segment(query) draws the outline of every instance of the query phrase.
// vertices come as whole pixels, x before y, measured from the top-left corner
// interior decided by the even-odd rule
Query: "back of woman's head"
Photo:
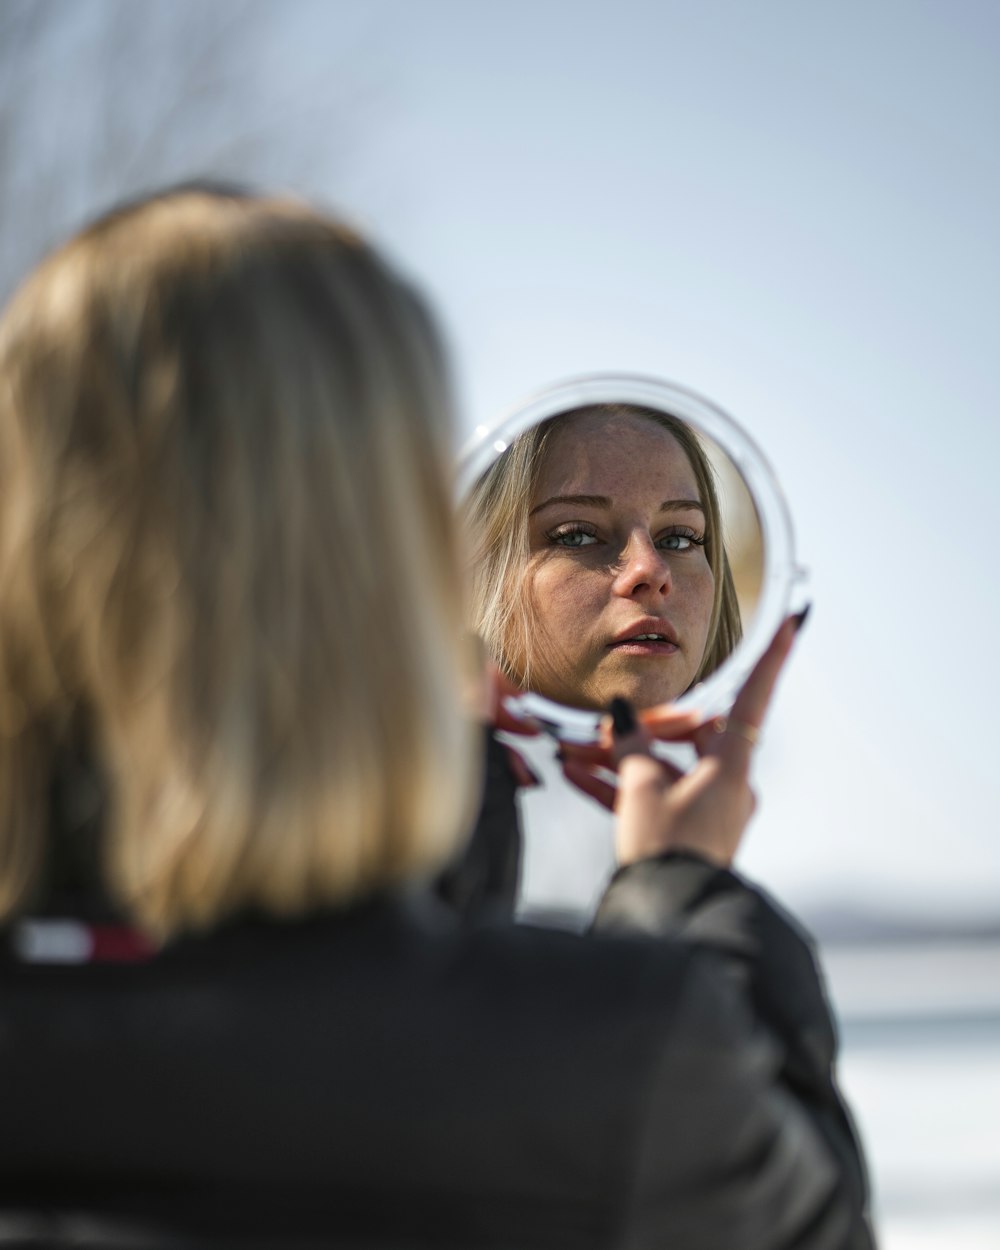
[[[470,747],[458,707],[460,610],[447,475],[449,425],[442,365],[432,329],[416,299],[363,242],[300,203],[187,187],[112,213],[52,255],[29,278],[0,321],[0,915],[30,906],[46,859],[49,796],[61,741],[82,726],[106,793],[102,842],[110,891],[140,921],[159,933],[207,924],[244,907],[289,913],[361,895],[429,870],[452,850],[468,812]]]

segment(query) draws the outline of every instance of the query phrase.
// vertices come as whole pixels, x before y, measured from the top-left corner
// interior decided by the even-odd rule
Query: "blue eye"
[[[594,545],[598,542],[596,535],[589,530],[579,526],[563,526],[547,535],[549,541],[558,546],[573,549],[577,549]]]
[[[657,537],[656,545],[659,549],[674,552],[685,552],[695,547],[704,547],[704,538],[697,535],[692,531],[682,530],[675,530]]]

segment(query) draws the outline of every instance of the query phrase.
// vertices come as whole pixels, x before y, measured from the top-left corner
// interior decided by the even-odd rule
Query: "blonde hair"
[[[155,935],[205,925],[244,908],[284,914],[352,899],[428,872],[453,852],[469,822],[477,781],[473,737],[460,711],[460,590],[449,491],[450,413],[437,341],[418,300],[361,240],[299,202],[189,186],[112,213],[52,255],[31,275],[0,321],[0,915],[8,917],[32,903],[46,859],[47,801],[60,742],[83,717],[107,792],[101,843],[112,896]]]
[[[530,684],[534,636],[532,606],[523,581],[529,557],[528,512],[554,432],[575,417],[594,411],[610,416],[630,415],[646,419],[666,429],[679,443],[693,470],[705,512],[705,553],[714,578],[714,596],[706,647],[694,681],[700,681],[718,668],[737,646],[742,636],[740,611],[723,537],[721,514],[713,469],[694,431],[680,419],[659,410],[624,404],[601,404],[557,414],[518,436],[476,483],[465,506],[469,571],[467,613],[471,629],[482,638],[493,660],[510,679],[522,685]]]

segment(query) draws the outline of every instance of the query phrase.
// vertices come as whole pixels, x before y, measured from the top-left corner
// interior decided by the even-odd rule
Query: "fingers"
[[[665,741],[690,741],[702,723],[698,712],[693,710],[688,711],[678,710],[671,704],[664,704],[639,712],[639,721],[652,737]]]
[[[759,727],[765,718],[779,675],[793,644],[797,630],[795,618],[788,618],[782,625],[745,682],[733,704],[732,717],[742,722]]]
[[[645,728],[638,722],[632,705],[625,699],[617,697],[612,700],[609,710],[612,724],[611,755],[615,765],[620,765],[623,759],[631,755],[650,755],[651,736]]]
[[[636,805],[636,793],[645,791],[643,802],[657,801],[655,797],[680,776],[680,771],[653,758],[650,747],[652,740],[646,728],[639,724],[631,704],[621,698],[614,698],[610,706],[611,748],[598,744],[581,748],[562,744],[560,755],[564,775],[580,790],[596,800],[609,810],[615,811],[619,807],[620,789],[599,774],[610,764],[618,767],[620,778],[631,796],[625,802],[630,809]]]
[[[620,764],[615,829],[615,847],[618,864],[625,865],[669,849],[671,829],[669,799],[674,782],[667,769],[650,754],[633,753],[625,755]]]
[[[509,697],[523,695],[523,691],[502,674],[493,664],[487,667],[486,676],[488,692],[487,700],[488,704],[487,719],[497,729],[524,736],[534,736],[541,732],[541,726],[531,717],[519,715],[506,705]]]
[[[677,710],[672,704],[665,704],[639,712],[639,721],[652,737],[665,741],[692,741],[701,754],[717,743],[719,733],[743,737],[749,746],[755,745],[756,730],[762,726],[779,674],[798,632],[811,610],[808,605],[800,614],[786,619],[749,677],[736,700],[726,725],[712,721],[704,725],[696,711]]]
[[[642,740],[648,744],[651,740],[670,741],[692,741],[702,722],[697,711],[678,711],[667,703],[658,707],[640,711],[637,716],[639,727],[644,733]],[[609,716],[604,720],[599,741],[591,743],[561,742],[561,749],[565,754],[583,762],[613,767],[615,760],[614,734]]]
[[[526,736],[535,736],[542,731],[542,727],[534,718],[517,714],[500,701],[493,714],[492,723],[496,729],[517,735]]]
[[[567,780],[583,793],[594,799],[609,811],[614,811],[617,795],[617,787],[595,774],[591,767],[579,760],[564,755],[561,760],[562,771]]]
[[[730,715],[701,725],[697,712],[679,711],[667,704],[638,714],[625,700],[614,699],[610,709],[611,731],[602,742],[583,744],[561,743],[560,758],[563,774],[575,787],[608,809],[614,810],[627,774],[629,790],[638,793],[667,789],[683,776],[681,771],[651,756],[652,741],[692,741],[701,756],[715,756],[734,780],[745,782],[752,753],[772,699],[776,683],[808,610],[796,617],[787,618],[739,691]],[[537,734],[543,727],[532,718],[517,713],[506,705],[506,697],[523,693],[493,666],[488,671],[493,723],[507,732],[529,736]],[[511,764],[520,785],[538,784],[523,761],[514,754]],[[607,768],[618,768],[620,782],[617,788],[600,773]],[[624,762],[634,758],[646,761],[623,769]]]
[[[712,754],[728,763],[746,768],[771,702],[778,678],[787,659],[798,631],[805,617],[805,613],[786,619],[750,674],[736,698],[729,716],[709,723],[695,734],[696,744],[701,751]]]
[[[505,751],[510,771],[518,788],[534,788],[541,784],[538,777],[517,750],[507,745]]]
[[[560,740],[559,745],[561,756],[572,759],[581,764],[596,765],[612,768],[613,764],[612,747],[610,742],[578,743]]]
[[[683,776],[684,771],[653,754],[653,739],[644,725],[639,723],[630,704],[622,699],[614,699],[611,705],[612,733],[611,758],[618,771],[620,779],[624,774],[624,767],[628,761],[639,759],[648,761],[650,766],[643,765],[642,776],[655,777],[661,786],[668,787]]]

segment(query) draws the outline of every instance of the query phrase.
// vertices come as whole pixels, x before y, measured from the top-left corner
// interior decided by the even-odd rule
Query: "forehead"
[[[535,501],[557,494],[585,494],[606,495],[616,500],[629,495],[653,494],[660,498],[701,498],[697,477],[685,451],[672,433],[651,419],[633,414],[609,414],[598,411],[586,411],[566,419],[552,431],[547,442],[534,493]]]

